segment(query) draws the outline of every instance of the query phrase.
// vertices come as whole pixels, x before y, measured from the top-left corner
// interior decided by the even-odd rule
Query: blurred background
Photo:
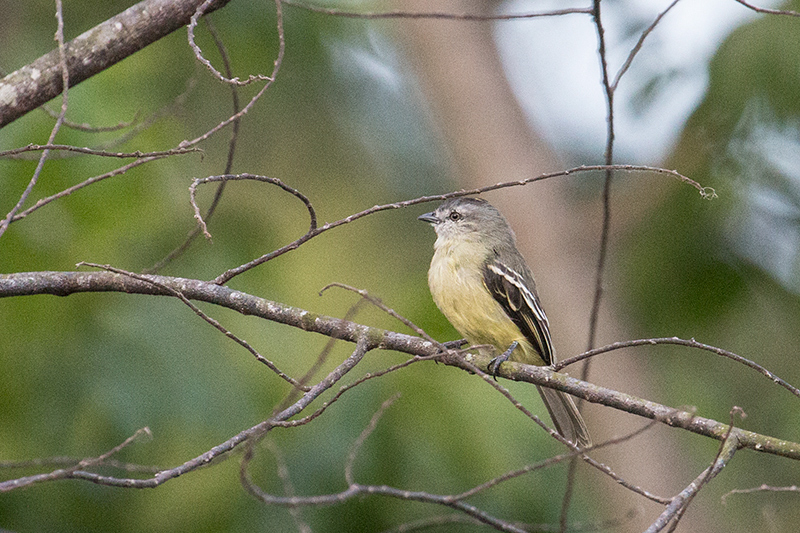
[[[616,174],[612,190],[611,237],[597,345],[635,338],[679,336],[718,346],[754,360],[795,385],[800,384],[800,262],[800,18],[757,15],[734,1],[683,1],[664,17],[620,81],[615,103],[615,162],[671,167],[716,190],[719,199],[704,202],[695,189],[659,174]],[[507,181],[604,160],[606,113],[593,20],[585,14],[507,21],[369,20],[332,17],[285,5],[286,53],[276,83],[243,119],[233,170],[277,177],[310,197],[323,223],[375,205]],[[0,461],[100,455],[146,425],[154,436],[125,449],[118,459],[165,468],[176,466],[266,418],[288,392],[288,386],[174,299],[105,293],[3,299],[0,304]],[[357,481],[439,493],[459,493],[500,474],[560,453],[564,450],[479,379],[453,368],[424,362],[358,386],[313,423],[293,430],[274,430],[250,467],[263,489],[282,494],[274,449],[278,449],[297,495],[325,494],[346,488],[343,471],[349,449],[384,400],[401,392],[362,449],[354,468]],[[181,243],[194,225],[187,191],[192,178],[223,173],[230,136],[228,128],[201,145],[205,155],[185,155],[150,163],[60,199],[12,226],[0,241],[0,273],[72,269],[81,260],[137,271],[148,269]],[[381,212],[335,230],[230,282],[236,290],[341,318],[359,297],[324,285],[337,281],[365,289],[442,341],[458,338],[431,301],[425,278],[435,235],[415,217],[433,206]],[[256,502],[239,486],[238,454],[230,459],[146,491],[116,489],[70,480],[0,495],[0,528],[13,531],[299,531],[288,511]],[[69,120],[103,127],[164,111],[153,124],[120,143],[125,132],[89,133],[63,127],[55,142],[125,151],[166,150],[209,129],[232,113],[231,92],[196,64],[182,29],[69,91]],[[602,174],[580,173],[484,195],[507,215],[533,268],[561,359],[586,350],[600,234]],[[656,346],[608,353],[594,360],[590,381],[670,406],[695,406],[699,415],[727,422],[733,405],[749,415],[736,423],[747,429],[800,442],[800,404],[790,393],[732,361],[678,347]],[[303,204],[273,186],[242,182],[230,184],[210,227],[214,243],[199,241],[160,272],[206,280],[291,241],[308,228]],[[732,495],[724,506],[719,497],[735,488],[798,484],[800,464],[743,450],[692,504],[678,531],[794,531],[800,518],[797,493]],[[626,443],[594,454],[624,478],[666,498],[684,489],[715,457],[717,442],[662,426]],[[643,531],[662,509],[581,463],[570,520],[608,531]],[[229,52],[235,75],[270,74],[277,50],[274,4],[234,1],[211,17]],[[558,524],[567,465],[516,478],[468,501],[503,519],[534,524]],[[448,512],[430,505],[370,497],[331,507],[301,509],[302,520],[314,531],[381,531]],[[0,69],[7,74],[54,49],[54,3],[0,1]],[[202,308],[293,376],[305,373],[328,339],[209,306]],[[670,2],[611,0],[603,3],[609,67],[614,76],[641,34]],[[531,12],[566,7],[560,2],[491,2],[400,0],[382,3],[350,2],[324,4],[354,11],[406,10],[485,14]],[[45,166],[32,201],[121,165],[116,159],[55,155]],[[134,2],[84,0],[64,5],[68,40],[123,10]],[[0,130],[0,150],[46,141],[54,120],[39,109]],[[635,430],[646,421],[588,404],[584,414],[596,443]],[[33,173],[37,161],[0,159],[0,213],[10,211]],[[371,351],[351,378],[406,360],[400,353]],[[400,323],[366,306],[356,321],[407,333]],[[504,383],[530,410],[545,415],[534,388]],[[204,26],[197,40],[218,69],[223,65]],[[339,343],[322,372],[348,356],[353,346]],[[485,526],[441,525],[435,531],[479,531]],[[800,10],[800,3],[763,2],[763,7]],[[6,480],[35,470],[4,470]],[[250,86],[239,91],[244,103],[256,92]],[[214,190],[206,188],[199,198],[207,206]]]

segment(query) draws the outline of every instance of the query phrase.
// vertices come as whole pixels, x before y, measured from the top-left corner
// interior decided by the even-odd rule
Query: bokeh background
[[[663,176],[618,173],[613,185],[610,253],[597,343],[673,335],[713,344],[751,358],[797,386],[800,381],[800,281],[798,255],[800,240],[800,19],[759,15],[732,1],[683,1],[664,18],[619,84],[616,103],[616,162],[667,166],[717,190],[718,200],[703,201],[694,189]],[[373,205],[534,176],[543,172],[603,162],[606,110],[600,79],[596,31],[587,15],[494,22],[347,19],[285,6],[286,53],[277,81],[242,122],[233,170],[277,177],[311,197],[322,221],[334,221]],[[105,293],[3,299],[0,309],[0,461],[100,455],[146,425],[154,435],[122,451],[119,460],[173,467],[267,417],[288,391],[287,385],[175,300]],[[298,429],[274,430],[252,464],[252,475],[265,489],[282,494],[273,448],[279,451],[297,495],[321,494],[345,489],[343,469],[349,449],[384,399],[401,392],[357,457],[355,472],[358,481],[453,494],[503,473],[563,451],[483,382],[454,368],[424,362],[357,387],[315,422]],[[187,190],[192,178],[222,173],[231,132],[226,130],[202,144],[204,156],[184,155],[145,165],[64,198],[14,224],[0,241],[0,273],[73,269],[78,261],[106,263],[137,272],[152,266],[183,240],[193,223]],[[337,229],[230,282],[239,290],[328,315],[343,316],[358,297],[335,289],[318,295],[327,283],[340,282],[368,290],[442,341],[458,337],[431,302],[425,279],[434,233],[415,219],[430,206],[382,212]],[[122,490],[65,480],[0,495],[0,528],[13,531],[299,531],[288,511],[256,502],[238,485],[238,454],[152,490]],[[507,215],[536,275],[561,359],[586,349],[601,216],[602,174],[583,173],[485,195]],[[114,150],[166,150],[209,129],[232,113],[230,91],[196,64],[182,29],[69,91],[69,119],[108,126],[166,109],[167,113]],[[615,352],[594,360],[591,381],[671,406],[695,406],[700,415],[726,421],[734,404],[749,414],[740,426],[799,442],[800,408],[796,397],[741,366],[699,351],[663,346]],[[161,273],[205,280],[293,240],[308,227],[304,206],[275,187],[243,182],[230,184],[210,227],[214,243],[200,241]],[[694,501],[679,531],[794,531],[800,518],[798,493],[721,496],[734,488],[798,484],[800,464],[744,450]],[[658,427],[632,441],[595,455],[628,480],[664,497],[678,492],[714,459],[717,443],[681,431]],[[235,1],[212,16],[238,76],[270,72],[277,49],[274,4]],[[504,519],[557,525],[567,472],[564,464],[507,482],[469,501]],[[571,518],[586,525],[618,520],[601,531],[642,531],[662,510],[581,464]],[[0,68],[8,74],[54,48],[55,18],[51,1],[0,2]],[[380,531],[447,512],[429,505],[369,497],[336,506],[301,510],[302,520],[316,531]],[[312,365],[328,339],[205,305],[205,310],[293,376]],[[603,3],[610,69],[616,73],[644,29],[669,3],[617,0]],[[335,6],[355,10],[429,10],[491,14],[565,7],[559,2],[399,1],[382,3],[344,2]],[[33,200],[119,166],[118,160],[57,155],[46,164]],[[65,5],[65,29],[69,39],[130,6],[133,2],[84,0]],[[54,120],[37,110],[0,130],[0,150],[46,141]],[[32,174],[36,161],[0,159],[0,212],[11,209]],[[586,406],[585,415],[596,442],[639,428],[645,421],[601,407]],[[123,133],[88,133],[62,128],[56,142],[88,147],[114,143]],[[354,373],[361,375],[405,360],[402,354],[372,351]],[[405,327],[376,310],[363,308],[356,321],[399,331]],[[536,413],[544,412],[533,388],[511,384],[511,391]],[[207,30],[197,36],[208,57],[222,67]],[[341,342],[327,361],[330,369],[353,349]],[[435,531],[479,531],[482,526],[440,525]],[[35,472],[5,469],[5,479]],[[760,5],[800,10],[799,3]],[[207,206],[213,189],[200,194]]]

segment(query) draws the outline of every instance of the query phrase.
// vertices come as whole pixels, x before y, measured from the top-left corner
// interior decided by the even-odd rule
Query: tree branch
[[[66,60],[70,87],[74,86],[109,67],[187,24],[202,0],[144,0],[82,34],[65,45]],[[61,94],[63,86],[58,50],[56,49],[0,80],[0,128]],[[217,0],[205,10],[207,14],[224,6],[231,0]]]
[[[731,424],[723,442],[712,464],[707,468],[674,498],[654,523],[644,533],[658,533],[666,528],[670,523],[677,524],[689,504],[697,494],[699,490],[718,474],[732,459],[735,452],[739,449],[738,434],[733,432],[733,425]]]
[[[83,292],[118,292],[170,296],[176,291],[188,299],[202,301],[222,306],[246,315],[252,315],[342,340],[363,343],[367,351],[377,348],[424,356],[439,355],[438,361],[473,372],[475,367],[486,368],[491,360],[490,355],[468,353],[464,355],[454,351],[440,352],[438,346],[422,338],[363,325],[252,296],[214,283],[182,278],[148,275],[138,280],[122,274],[106,272],[30,272],[0,275],[0,297],[46,294],[62,296]],[[718,440],[724,440],[731,430],[735,433],[739,447],[800,460],[800,444],[744,430],[687,412],[583,381],[555,372],[549,368],[506,362],[501,367],[497,375],[516,381],[522,381],[562,391],[591,402],[600,404]]]

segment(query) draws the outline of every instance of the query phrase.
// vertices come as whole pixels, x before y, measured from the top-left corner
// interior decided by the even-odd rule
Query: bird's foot
[[[489,364],[487,368],[494,379],[497,380],[497,373],[501,364],[507,361],[512,353],[519,345],[518,341],[513,341],[507,350],[500,355],[492,359]]]

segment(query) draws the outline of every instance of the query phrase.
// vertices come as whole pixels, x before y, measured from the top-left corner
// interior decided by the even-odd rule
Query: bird
[[[554,365],[556,358],[548,320],[537,293],[534,278],[524,258],[517,248],[515,235],[504,216],[485,199],[474,197],[457,197],[446,200],[434,211],[422,215],[417,218],[432,225],[437,237],[428,275],[428,284],[435,304],[458,332],[472,345],[492,345],[492,355],[500,354],[491,361],[488,370],[495,376],[500,364],[506,360],[540,366]],[[587,427],[571,396],[553,389],[536,386],[558,434],[582,448],[592,445]]]

